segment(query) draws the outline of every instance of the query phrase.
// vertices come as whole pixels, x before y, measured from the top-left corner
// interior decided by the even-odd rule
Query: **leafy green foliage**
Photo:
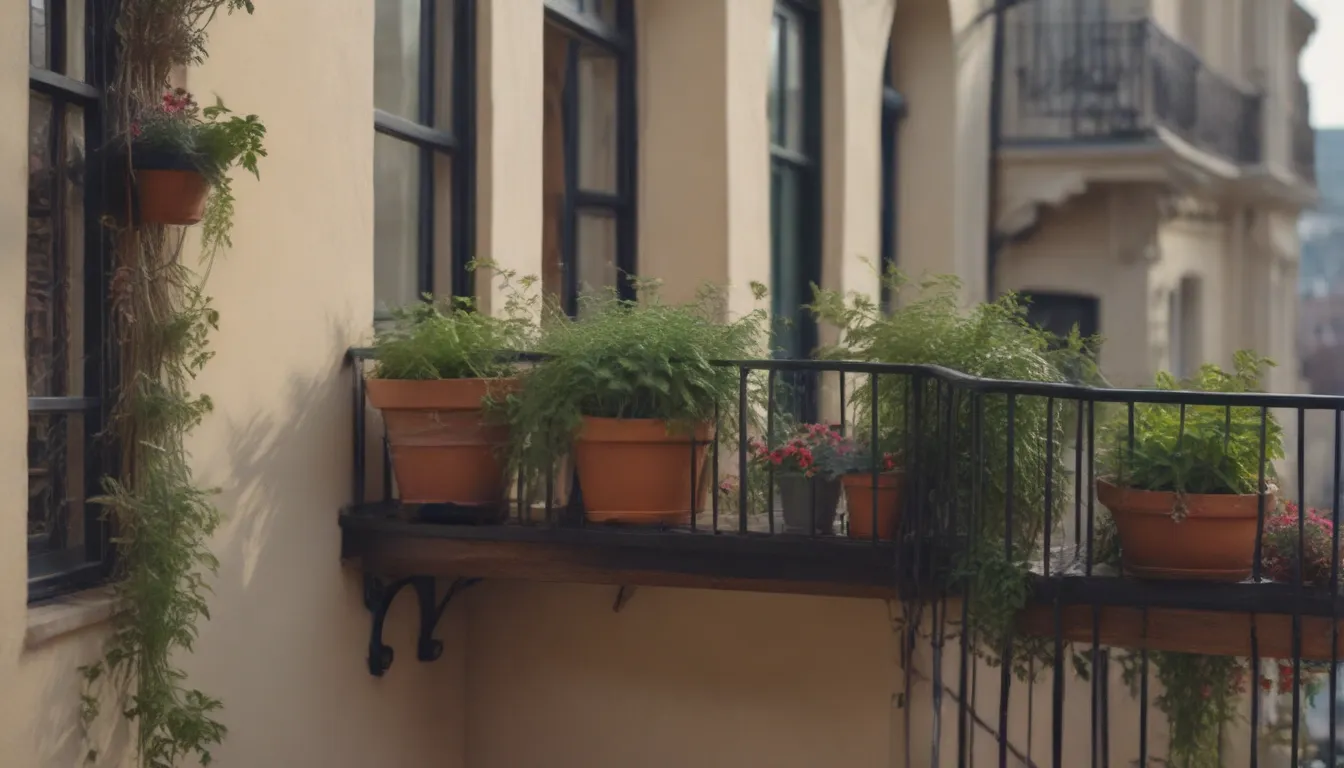
[[[496,269],[495,273],[508,297],[503,314],[493,315],[477,311],[475,301],[468,297],[455,297],[436,301],[431,298],[393,311],[391,323],[377,333],[374,348],[376,365],[373,376],[387,379],[418,380],[507,377],[515,374],[517,366],[510,354],[528,351],[536,332],[529,309],[533,302],[531,290],[535,284],[535,277],[517,278],[513,271]],[[494,265],[473,263],[472,269]]]
[[[1057,404],[1052,431],[1045,398],[1015,397],[1010,408],[1007,395],[956,396],[927,377],[878,376],[876,397],[871,376],[860,377],[851,394],[858,424],[869,425],[876,408],[880,432],[890,432],[899,445],[918,439],[921,457],[916,471],[925,477],[905,483],[907,489],[926,488],[929,495],[918,503],[931,510],[936,502],[963,513],[953,522],[966,544],[958,556],[957,576],[969,589],[972,629],[986,658],[995,663],[1028,596],[1029,563],[1047,526],[1054,528],[1064,508],[1069,468],[1063,458],[1065,434],[1062,411]],[[1073,332],[1064,340],[1027,323],[1025,306],[1013,294],[962,311],[956,278],[942,277],[924,281],[916,295],[887,314],[871,298],[818,291],[812,309],[819,319],[840,329],[840,344],[822,352],[829,357],[866,361],[939,366],[979,377],[1037,382],[1094,381],[1097,370],[1086,349],[1098,342]],[[883,275],[892,295],[900,297],[907,285],[900,272]],[[1019,661],[1039,650],[1020,638],[1015,645]],[[936,429],[950,421],[952,439],[930,439]],[[1005,532],[1011,532],[1011,547],[1005,547]],[[1028,665],[1022,662],[1017,670],[1025,676]],[[1047,494],[1046,475],[1055,483]],[[1005,510],[1012,508],[1011,525]]]
[[[144,109],[130,125],[132,144],[135,150],[163,152],[183,157],[193,164],[210,183],[217,184],[227,176],[230,169],[237,164],[259,179],[258,160],[268,154],[262,144],[267,130],[256,114],[234,115],[219,98],[213,106],[200,108],[191,94],[181,87],[165,92],[157,105]]]
[[[1129,439],[1128,415],[1119,415],[1104,426],[1099,437],[1102,450],[1099,461],[1105,475],[1128,487],[1145,490],[1198,494],[1250,494],[1259,492],[1260,477],[1273,478],[1272,461],[1283,457],[1282,430],[1271,413],[1264,412],[1265,462],[1261,463],[1262,410],[1254,407],[1186,406],[1143,403],[1134,405],[1133,441]],[[1273,363],[1247,350],[1235,354],[1233,371],[1227,373],[1217,366],[1206,363],[1192,380],[1180,382],[1165,372],[1157,374],[1157,389],[1239,393],[1258,391],[1262,371]]]
[[[714,364],[718,360],[743,360],[759,355],[764,345],[765,312],[759,309],[729,322],[722,321],[726,310],[721,291],[706,287],[695,302],[677,306],[660,301],[655,282],[639,284],[640,301],[625,301],[610,293],[584,297],[578,319],[568,318],[555,306],[547,306],[536,348],[544,359],[522,374],[522,391],[510,397],[507,408],[514,438],[510,449],[513,466],[533,475],[544,472],[568,452],[584,416],[665,420],[676,430],[714,419],[716,407],[738,401],[739,375],[735,367]],[[720,421],[720,438],[732,431],[733,420],[725,410]],[[754,286],[758,298],[764,295],[764,287]]]

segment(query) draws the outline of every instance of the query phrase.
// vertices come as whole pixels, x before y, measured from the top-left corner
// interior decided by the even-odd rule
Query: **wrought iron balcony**
[[[1201,149],[1240,164],[1256,164],[1262,157],[1261,98],[1209,69],[1198,56],[1149,21],[1115,22],[1023,21],[1012,26],[1008,54],[1009,81],[1004,96],[1006,139],[1027,142],[1062,141],[1131,140],[1146,138],[1162,127]]]
[[[383,617],[399,590],[412,586],[421,608],[420,660],[438,657],[434,626],[453,597],[482,578],[613,585],[617,611],[640,585],[884,598],[903,606],[905,643],[932,653],[932,693],[916,694],[916,674],[906,674],[904,702],[931,710],[947,763],[1079,766],[1077,743],[1087,742],[1091,765],[1144,765],[1175,752],[1149,735],[1149,708],[1174,706],[1158,685],[1192,684],[1162,674],[1191,659],[1234,659],[1217,680],[1195,679],[1193,697],[1229,694],[1250,714],[1242,747],[1255,754],[1265,746],[1263,684],[1292,695],[1291,716],[1278,718],[1280,731],[1306,739],[1305,674],[1309,666],[1336,691],[1344,602],[1340,594],[1339,486],[1344,397],[1091,388],[1066,384],[985,380],[934,367],[875,363],[774,360],[723,362],[739,376],[739,400],[721,403],[715,429],[686,442],[689,511],[680,519],[637,528],[595,522],[573,469],[546,466],[542,487],[519,482],[506,501],[487,509],[398,502],[391,458],[366,405],[362,353],[353,353],[353,503],[341,512],[343,558],[365,572],[367,602],[375,618],[367,662],[373,674],[384,674],[393,655],[382,639]],[[1241,551],[1229,572],[1156,574],[1108,513],[1106,481],[1152,448],[1135,435],[1156,428],[1173,432],[1167,450],[1188,458],[1187,467],[1232,439],[1262,473],[1242,512]],[[880,493],[885,465],[874,460],[840,496],[812,485],[801,496],[767,455],[798,409],[787,392],[807,391],[833,419],[818,430],[847,436],[893,433],[901,440],[881,448],[900,457],[898,506],[888,509]],[[1025,579],[1023,605],[1002,636],[971,606],[992,583],[966,574],[992,551]],[[1198,495],[1177,493],[1172,507],[1151,517],[1159,525],[1208,525]],[[1332,767],[1343,753],[1333,694],[1318,754]],[[1009,726],[1036,717],[1050,723],[1048,742],[1017,737]],[[1290,471],[1273,486],[1273,453],[1280,427],[1284,424]],[[1321,517],[1309,512],[1303,489],[1315,486],[1324,474]],[[940,764],[936,747],[910,758],[909,766]],[[875,392],[888,393],[893,407],[863,409]],[[1308,469],[1302,458],[1328,452],[1335,458]],[[1016,660],[996,667],[981,661],[986,653]],[[1190,541],[1221,539],[1225,533],[1209,528]],[[1309,431],[1332,446],[1307,443]],[[435,579],[452,580],[441,596]],[[1307,750],[1293,763],[1306,766]]]

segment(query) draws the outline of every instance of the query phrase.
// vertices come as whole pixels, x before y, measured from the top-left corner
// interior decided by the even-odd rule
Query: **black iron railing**
[[[691,475],[692,512],[683,523],[641,530],[644,546],[683,547],[688,540],[749,540],[761,543],[753,552],[890,552],[892,590],[901,605],[908,765],[1146,766],[1165,759],[1178,766],[1232,765],[1232,752],[1255,767],[1273,740],[1289,739],[1292,766],[1344,766],[1336,700],[1344,602],[1340,595],[1339,489],[1344,397],[1096,388],[1069,384],[986,380],[935,367],[835,361],[755,360],[721,362],[739,372],[739,397],[718,407],[716,437],[686,450],[709,454]],[[1134,560],[1101,497],[1106,481],[1119,485],[1157,444],[1188,484],[1202,470],[1215,485],[1228,457],[1260,468],[1249,497],[1255,551],[1241,553],[1246,573],[1151,573],[1152,563]],[[783,478],[767,454],[804,426],[793,423],[796,390],[815,398],[825,426],[843,436],[892,435],[892,441],[864,443],[873,461],[855,463],[877,489],[885,476],[884,454],[897,456],[902,494],[895,528],[884,532],[880,495],[847,485],[833,522],[817,490],[804,497],[805,522],[782,509]],[[473,527],[472,539],[507,530],[556,531],[556,540],[601,542],[613,528],[585,520],[582,493],[570,469],[547,468],[540,498],[532,497],[521,482],[501,517]],[[396,505],[390,481],[370,490],[366,478],[370,425],[361,374],[354,376],[354,499]],[[1202,520],[1197,495],[1178,493],[1159,519]],[[1245,714],[1213,723],[1182,709],[1213,700]],[[1326,725],[1308,729],[1306,688],[1315,680],[1327,690],[1315,699]],[[932,737],[908,729],[913,709],[932,712]],[[1329,476],[1327,498],[1303,496],[1312,472]],[[1164,714],[1170,722],[1160,742],[1148,722]],[[1050,722],[1048,744],[1032,737],[1037,719]],[[1281,423],[1287,456],[1273,461]],[[1287,713],[1266,731],[1270,705]],[[1143,439],[1154,430],[1171,432],[1168,443]],[[392,477],[386,449],[381,478]],[[1328,456],[1308,469],[1310,455]]]
[[[1006,134],[1012,140],[1063,140],[1130,139],[1148,136],[1160,126],[1198,147],[1238,163],[1253,164],[1262,160],[1261,98],[1209,69],[1200,58],[1151,22],[1028,21],[1015,24],[1010,51],[1010,70],[1015,77]]]

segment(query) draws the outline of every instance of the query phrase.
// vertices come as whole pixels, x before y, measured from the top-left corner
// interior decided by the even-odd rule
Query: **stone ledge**
[[[111,587],[100,587],[65,596],[28,607],[25,640],[25,649],[37,648],[58,638],[107,621],[117,613],[117,600]]]

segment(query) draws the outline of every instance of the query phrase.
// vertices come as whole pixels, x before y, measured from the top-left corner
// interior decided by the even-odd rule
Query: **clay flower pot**
[[[191,225],[199,222],[204,216],[210,185],[188,157],[168,152],[149,150],[135,150],[132,155],[135,187],[137,192],[139,222],[172,225]]]
[[[471,379],[411,380],[369,379],[366,383],[370,403],[383,414],[400,501],[417,504],[446,504],[503,509],[506,496],[506,481],[500,454],[509,437],[508,426],[488,420],[483,411],[483,401],[487,396],[502,397],[518,385],[515,379]]]
[[[848,537],[859,539],[872,539],[874,531],[874,491],[876,491],[877,517],[876,521],[877,539],[891,540],[898,529],[902,502],[904,473],[897,471],[878,475],[875,489],[872,473],[857,473],[842,475],[841,480],[845,493],[848,516]]]
[[[697,425],[693,435],[680,431],[670,431],[667,421],[653,419],[618,419],[585,416],[574,444],[574,455],[587,521],[647,525],[681,525],[690,523],[693,498],[698,498],[706,486],[705,460],[713,434],[712,424]],[[692,450],[692,437],[696,444]]]
[[[1100,478],[1096,484],[1098,501],[1109,510],[1116,524],[1121,543],[1123,567],[1128,574],[1151,579],[1189,579],[1232,582],[1245,580],[1252,575],[1260,498],[1257,494],[1186,494],[1180,499],[1185,505],[1185,519],[1179,523],[1172,517],[1178,503],[1177,493],[1138,490],[1120,487]],[[1267,515],[1275,509],[1275,497],[1266,494],[1263,505]]]
[[[776,474],[775,481],[780,493],[785,532],[800,534],[818,533],[824,535],[832,535],[841,489],[840,479],[820,476],[808,477],[801,474]]]

